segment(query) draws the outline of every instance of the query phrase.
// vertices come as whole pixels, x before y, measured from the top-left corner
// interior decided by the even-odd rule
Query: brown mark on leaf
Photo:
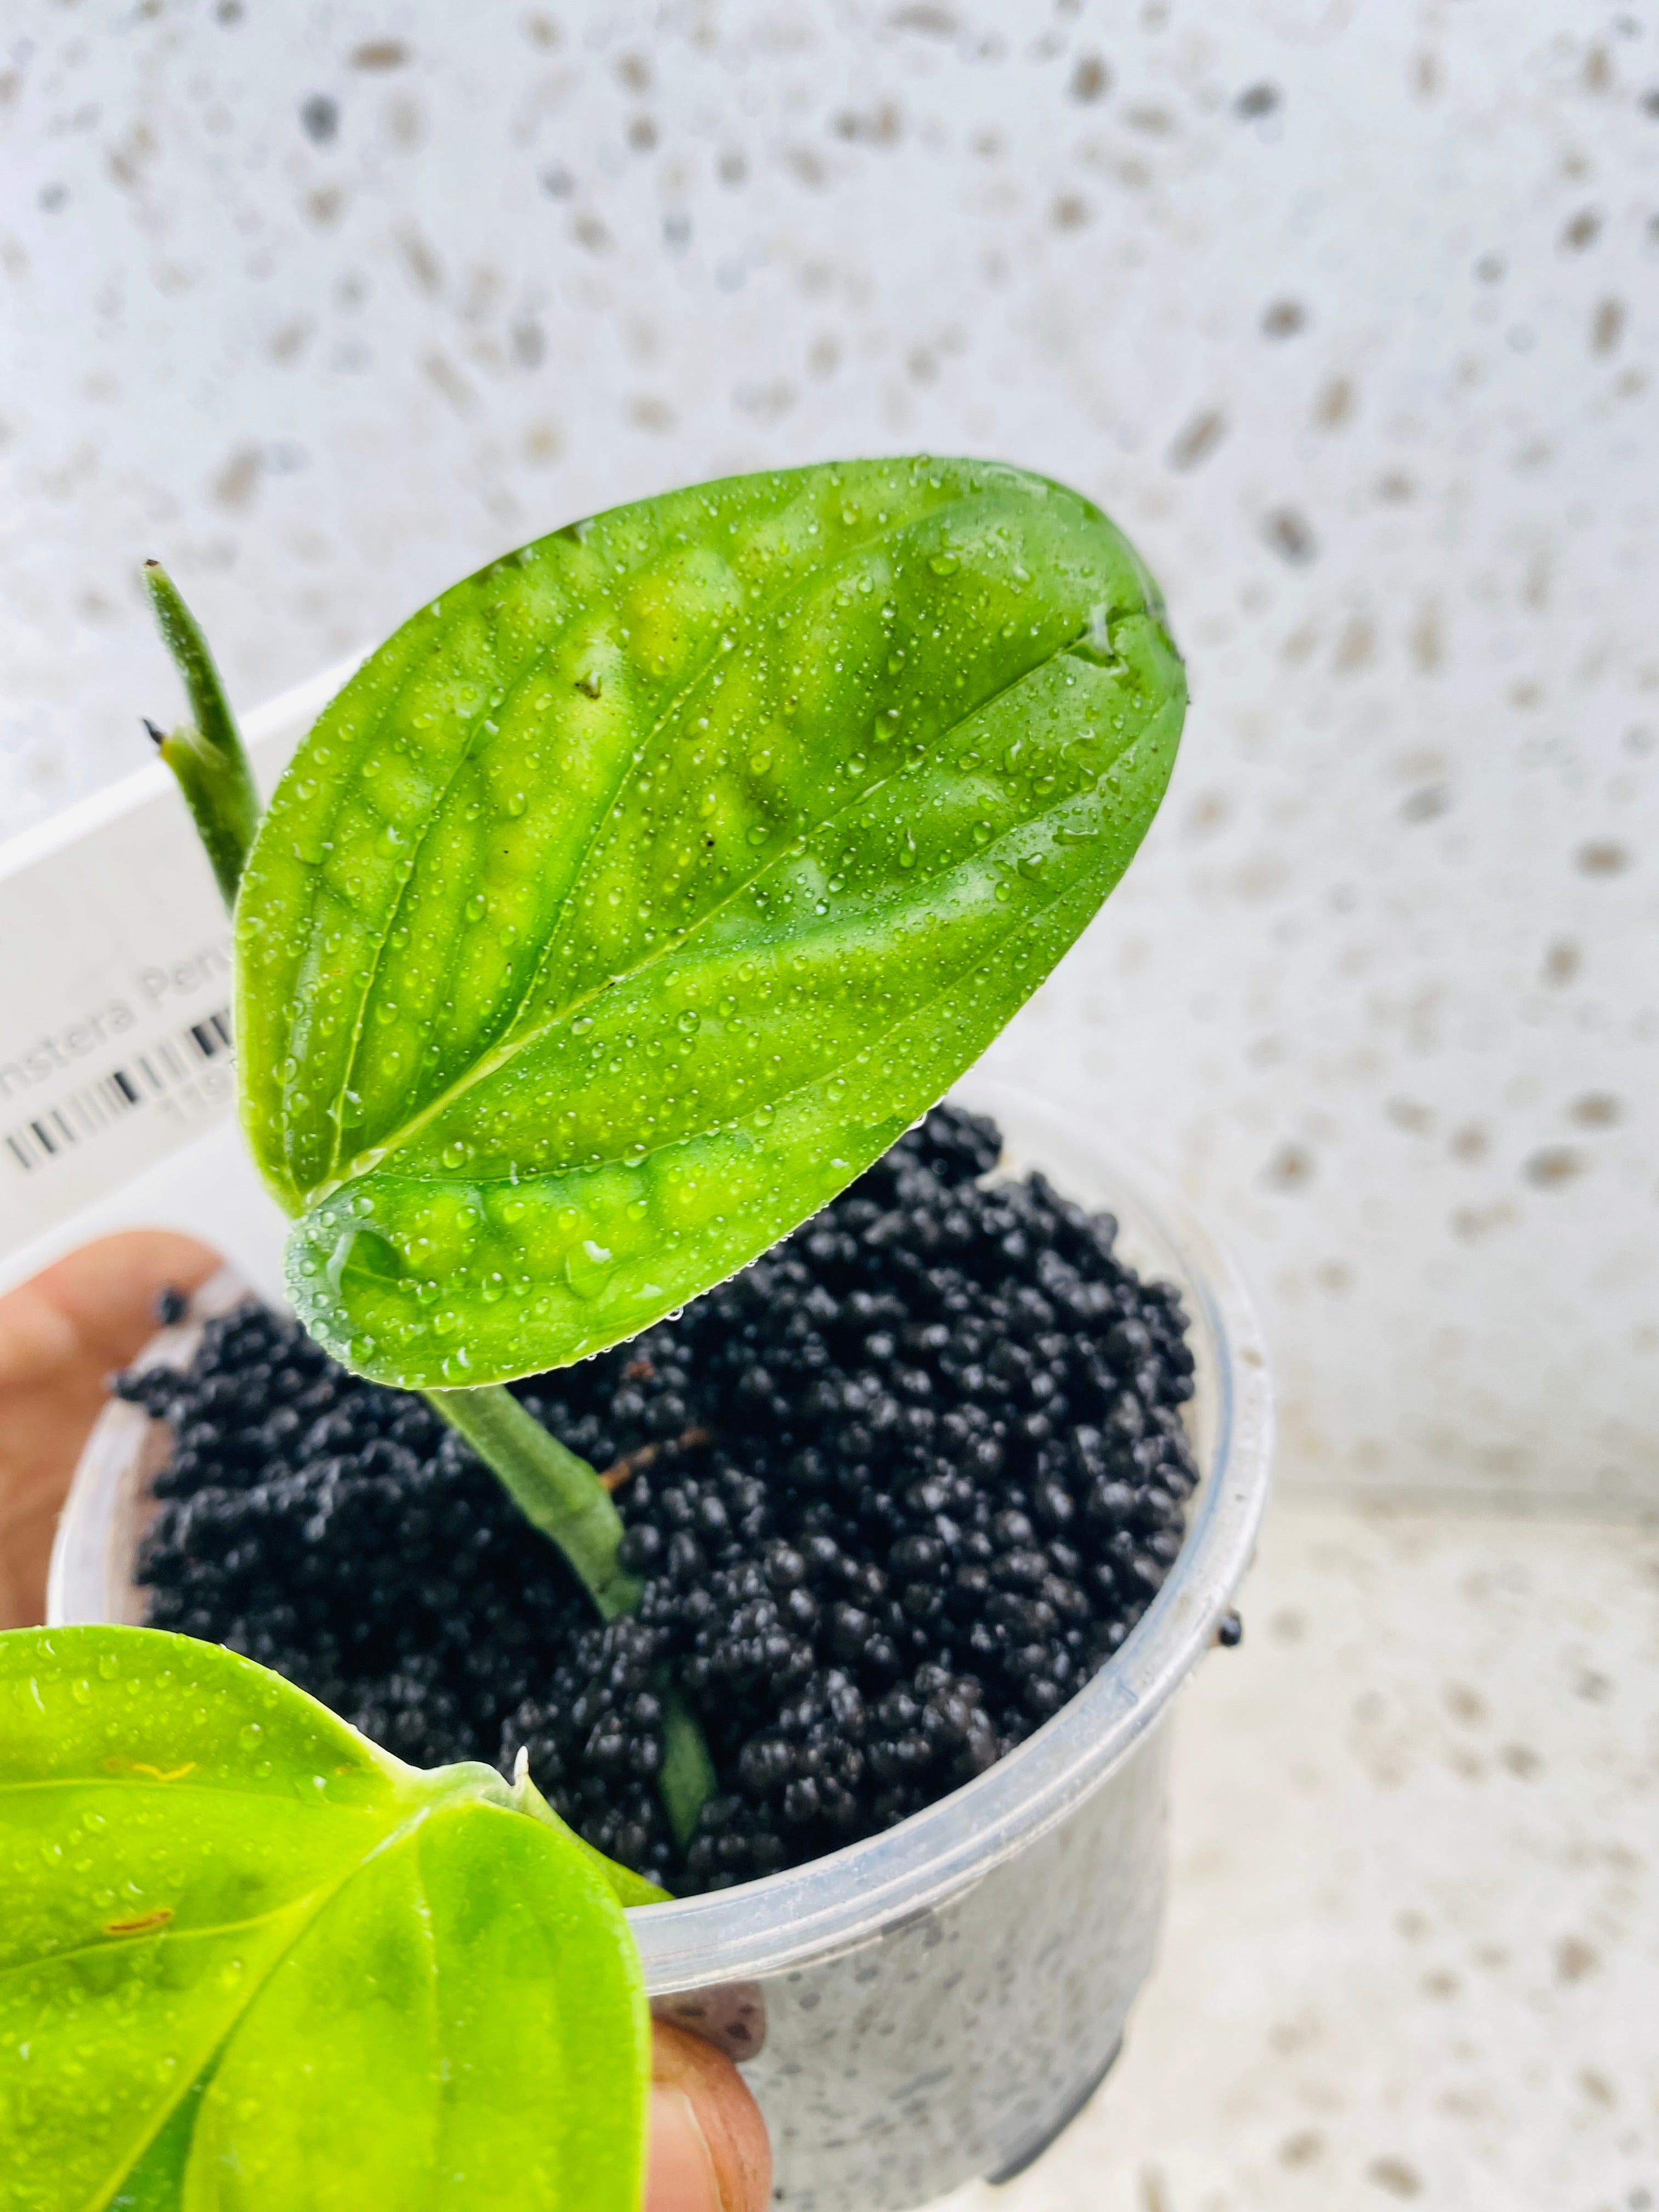
[[[107,1936],[121,1937],[148,1933],[167,1924],[174,1917],[173,1908],[159,1907],[150,1912],[131,1919],[103,1923],[103,1932]]]
[[[355,48],[349,58],[350,67],[370,72],[387,71],[404,65],[410,58],[410,49],[401,40],[382,39],[365,41]]]
[[[1603,218],[1599,210],[1583,209],[1577,213],[1564,226],[1559,240],[1561,250],[1568,252],[1583,252],[1595,242],[1602,226]]]

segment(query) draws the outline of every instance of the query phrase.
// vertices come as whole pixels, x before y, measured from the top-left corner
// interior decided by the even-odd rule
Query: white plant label
[[[180,794],[167,770],[155,762],[0,851],[0,1266],[233,1113],[234,1099],[228,922]],[[308,724],[349,671],[337,668],[247,718],[246,736],[257,779],[267,793]]]

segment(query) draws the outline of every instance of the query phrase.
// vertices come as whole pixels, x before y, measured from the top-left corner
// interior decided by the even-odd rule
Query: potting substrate
[[[1194,1371],[1179,1297],[1115,1256],[1115,1221],[1069,1202],[1042,1177],[994,1177],[1002,1139],[988,1120],[939,1106],[841,1196],[747,1270],[625,1346],[512,1387],[538,1420],[605,1474],[626,1526],[621,1561],[644,1585],[638,1612],[605,1624],[555,1548],[527,1523],[467,1445],[416,1396],[366,1382],[332,1363],[293,1322],[255,1304],[207,1322],[190,1369],[135,1370],[116,1389],[171,1425],[173,1447],[138,1566],[152,1625],[230,1644],[304,1686],[390,1750],[422,1766],[476,1757],[510,1770],[521,1747],[551,1804],[595,1846],[683,1896],[794,1866],[896,1824],[987,1769],[1060,1708],[1120,1647],[1177,1557],[1196,1468],[1180,1415]],[[659,1798],[665,1689],[676,1683],[702,1722],[719,1782],[682,1851]]]

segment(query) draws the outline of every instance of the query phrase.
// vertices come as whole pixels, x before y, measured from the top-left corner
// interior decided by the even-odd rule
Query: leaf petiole
[[[162,637],[184,682],[194,720],[166,733],[145,723],[163,759],[179,781],[228,909],[233,907],[261,814],[258,799],[241,737],[204,636],[169,576],[157,562],[144,563],[143,579]]]
[[[690,1839],[703,1803],[715,1790],[718,1780],[700,1723],[678,1688],[671,1683],[664,1692],[664,1761],[659,1778],[659,1793],[677,1843],[683,1850]]]
[[[528,1520],[558,1547],[585,1586],[607,1621],[635,1611],[642,1595],[641,1583],[619,1568],[617,1554],[624,1527],[607,1486],[592,1467],[559,1442],[501,1384],[429,1390],[422,1394],[437,1413],[470,1443]],[[684,1848],[694,1830],[702,1805],[717,1787],[717,1778],[700,1723],[676,1686],[665,1687],[664,1759],[658,1790],[676,1840]]]
[[[468,1389],[434,1389],[422,1393],[436,1413],[469,1443],[527,1518],[562,1551],[607,1621],[635,1610],[642,1593],[639,1582],[619,1569],[617,1554],[624,1528],[616,1505],[592,1468],[554,1437],[502,1385],[488,1385]]]

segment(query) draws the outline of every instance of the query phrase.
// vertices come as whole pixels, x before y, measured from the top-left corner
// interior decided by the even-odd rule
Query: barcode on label
[[[131,1054],[125,1062],[14,1126],[4,1133],[4,1153],[16,1170],[33,1175],[143,1110],[158,1106],[173,1115],[223,1103],[230,1094],[231,1035],[228,1009],[220,1009],[169,1036]]]

